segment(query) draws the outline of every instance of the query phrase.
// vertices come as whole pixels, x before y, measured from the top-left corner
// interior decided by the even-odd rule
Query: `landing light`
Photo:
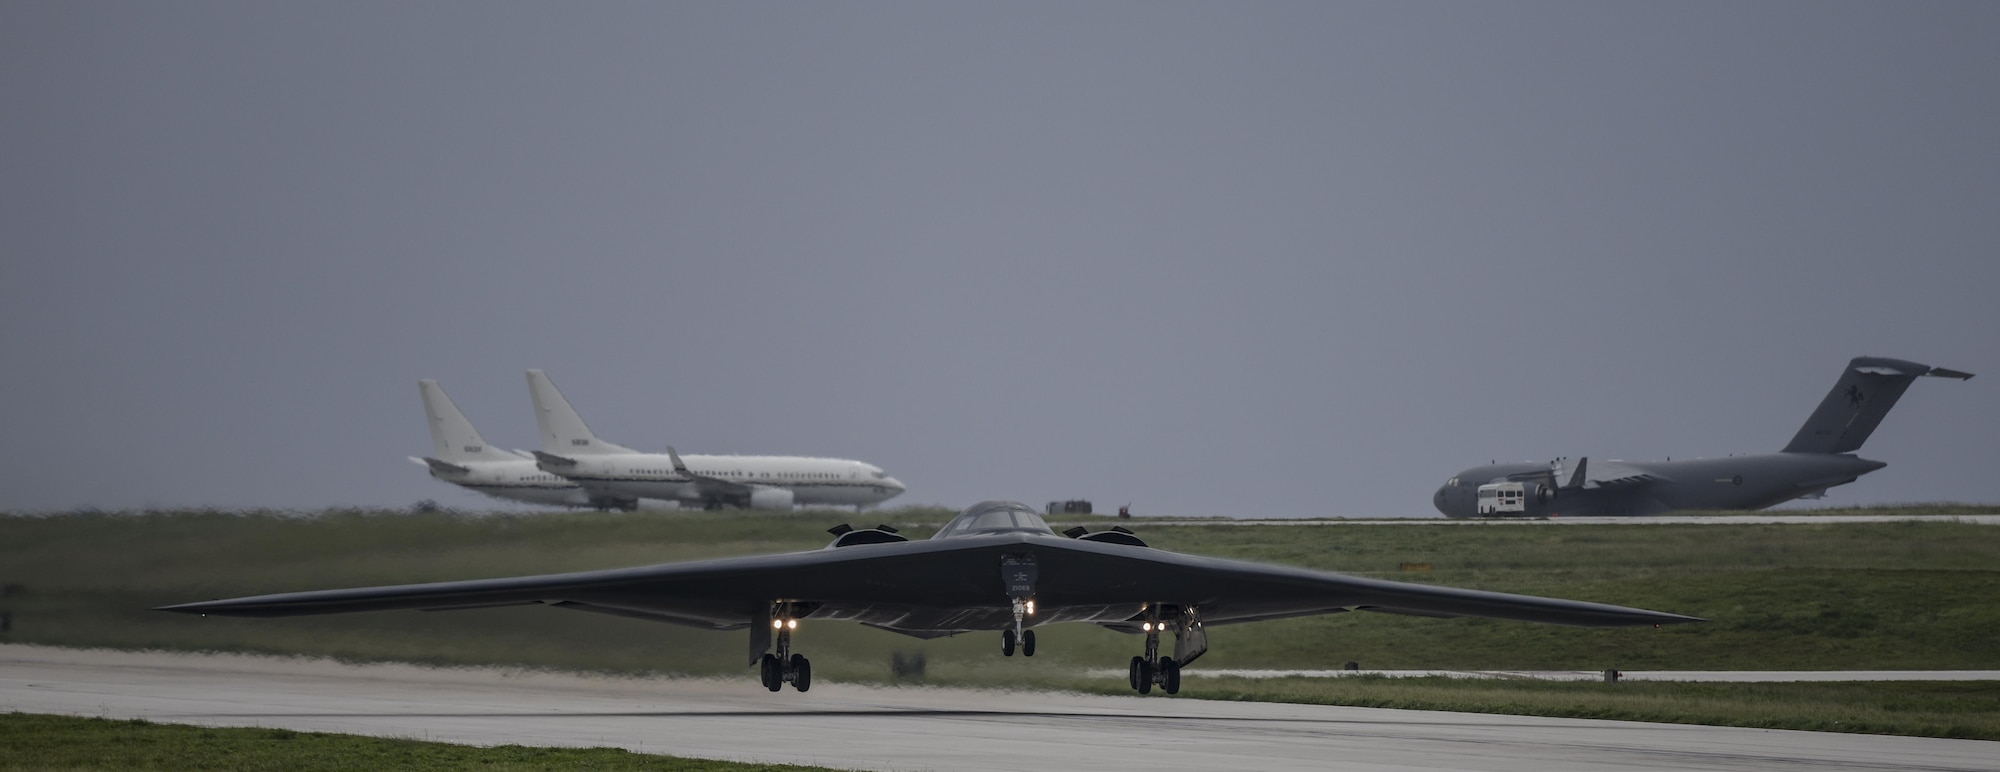
[[[798,622],[795,618],[791,620],[787,620],[787,627],[790,629],[796,629],[798,625]]]
[[[784,624],[784,620],[780,619],[772,619],[772,625],[774,629],[782,629]]]
[[[1151,632],[1153,629],[1153,624],[1150,622],[1142,623],[1142,630],[1146,632]]]
[[[1032,600],[1028,600],[1025,605],[1025,613],[1032,616],[1035,612],[1035,602]]]

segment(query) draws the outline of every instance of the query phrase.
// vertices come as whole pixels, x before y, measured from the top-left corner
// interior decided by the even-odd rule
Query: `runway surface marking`
[[[820,683],[807,693],[767,693],[749,676],[732,680],[623,678],[494,669],[438,669],[399,664],[353,665],[311,659],[67,649],[0,645],[0,710],[123,718],[218,726],[254,726],[420,739],[478,745],[603,746],[692,757],[882,770],[942,769],[999,770],[1033,769],[1490,770],[1497,772],[1626,769],[1781,770],[1991,770],[2000,767],[2000,743],[1608,721],[1203,700]]]

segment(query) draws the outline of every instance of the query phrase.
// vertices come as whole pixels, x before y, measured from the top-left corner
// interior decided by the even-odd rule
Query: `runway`
[[[1283,525],[1288,526],[1403,525],[1732,525],[1877,523],[1898,522],[1958,522],[1983,525],[2000,525],[2000,514],[1940,515],[1789,515],[1778,513],[1753,513],[1740,515],[1679,515],[1519,518],[1479,518],[1457,519],[1434,516],[1399,518],[1364,518],[1360,519],[1300,518],[1231,519],[1217,518],[1158,520],[1136,518],[1130,521],[1134,527]]]
[[[1618,681],[1646,681],[1736,683],[1891,681],[2000,681],[2000,670],[1881,670],[1877,671],[1618,671]],[[1183,678],[1237,677],[1259,679],[1282,678],[1318,678],[1376,676],[1395,678],[1440,677],[1475,679],[1519,679],[1561,681],[1602,681],[1605,671],[1468,671],[1446,670],[1307,670],[1243,669],[1233,670],[1189,669]],[[1101,677],[1117,677],[1124,670],[1102,669],[1092,673]]]
[[[1990,770],[2000,766],[2000,743],[1531,717],[1140,697],[817,684],[809,693],[766,693],[750,679],[706,680],[616,678],[482,669],[435,669],[404,665],[347,665],[318,660],[0,646],[0,710],[124,718],[218,726],[258,726],[410,738],[480,745],[606,746],[692,757],[882,770],[1006,770],[1033,769],[1486,770],[1505,772],[1624,769],[1779,770]]]

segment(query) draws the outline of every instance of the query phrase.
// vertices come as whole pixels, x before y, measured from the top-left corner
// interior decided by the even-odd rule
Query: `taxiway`
[[[0,710],[123,718],[218,726],[257,726],[410,738],[480,745],[606,746],[691,757],[867,769],[1031,769],[1490,770],[1501,772],[1616,769],[1789,770],[1990,770],[2000,766],[2000,743],[1974,741],[1284,704],[821,683],[806,693],[765,693],[748,678],[721,680],[615,678],[489,669],[437,669],[406,665],[348,665],[323,660],[70,649],[0,645]]]

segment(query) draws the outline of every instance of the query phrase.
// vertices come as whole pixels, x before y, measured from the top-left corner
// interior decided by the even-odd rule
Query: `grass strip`
[[[283,770],[305,772],[344,770],[479,770],[490,772],[521,770],[644,770],[649,772],[819,770],[824,767],[752,764],[641,754],[615,748],[550,748],[515,746],[484,747],[269,728],[221,728],[85,717],[12,713],[0,714],[0,770]]]
[[[1150,529],[1135,519],[1127,523],[1157,548],[1393,579],[1590,600],[1698,615],[1711,622],[1658,629],[1583,629],[1479,619],[1443,620],[1356,613],[1212,627],[1204,668],[1337,669],[1350,660],[1372,669],[1531,670],[1980,670],[2000,668],[2000,527],[1951,522],[1761,525],[1630,524],[1529,528],[1503,525],[1187,526]],[[189,511],[0,517],[0,606],[11,628],[0,641],[53,645],[252,653],[631,674],[737,677],[756,688],[742,657],[743,637],[552,609],[505,608],[430,614],[399,612],[277,619],[194,618],[147,610],[161,604],[281,591],[568,571],[822,547],[832,524],[892,522],[923,539],[949,512],[912,510],[868,513],[628,513],[468,514],[333,510],[315,515]],[[1371,683],[1355,678],[1278,681],[1190,679],[1185,696],[1995,739],[1995,694],[1987,684],[1571,684],[1536,682]],[[979,634],[923,642],[850,624],[815,623],[800,634],[821,681],[893,683],[893,654],[927,655],[930,684],[1126,691],[1116,680],[1077,679],[1079,670],[1119,666],[1136,651],[1136,639],[1084,624],[1042,627],[1037,658],[1000,658],[995,636]]]

